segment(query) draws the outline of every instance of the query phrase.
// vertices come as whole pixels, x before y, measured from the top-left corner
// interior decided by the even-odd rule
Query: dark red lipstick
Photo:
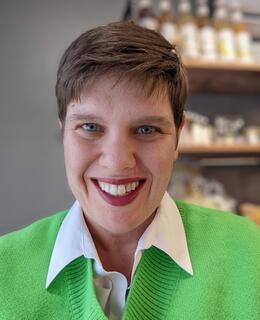
[[[130,204],[138,195],[139,194],[142,187],[144,185],[145,179],[141,179],[136,177],[134,178],[125,178],[121,179],[105,178],[91,179],[98,191],[103,200],[104,200],[109,204],[115,206],[124,206]],[[124,185],[135,182],[139,182],[139,184],[136,189],[130,192],[125,195],[112,195],[101,189],[98,183],[98,181],[111,184],[118,185]]]

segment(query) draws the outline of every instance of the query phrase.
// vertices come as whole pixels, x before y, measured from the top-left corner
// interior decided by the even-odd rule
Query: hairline
[[[174,108],[171,102],[169,88],[165,79],[156,79],[151,76],[143,75],[147,81],[145,82],[138,78],[137,74],[133,74],[119,70],[114,69],[109,71],[105,74],[99,74],[93,75],[85,81],[80,92],[69,101],[66,108],[66,113],[63,119],[59,119],[63,126],[65,122],[67,114],[68,106],[73,102],[81,102],[83,98],[87,95],[88,91],[100,81],[104,78],[110,77],[114,83],[110,86],[113,88],[121,83],[121,81],[128,83],[132,85],[137,89],[136,92],[141,95],[143,94],[145,98],[162,97],[167,97],[171,110],[173,118],[174,120]],[[140,85],[140,88],[137,87]]]

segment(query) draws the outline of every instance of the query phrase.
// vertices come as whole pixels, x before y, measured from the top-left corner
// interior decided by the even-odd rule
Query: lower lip
[[[93,180],[93,182],[97,189],[99,193],[103,199],[104,200],[111,205],[116,206],[124,206],[129,204],[134,201],[134,200],[138,195],[144,183],[145,182],[140,183],[138,187],[135,190],[124,196],[114,196],[102,190],[99,186],[97,181],[95,180]]]

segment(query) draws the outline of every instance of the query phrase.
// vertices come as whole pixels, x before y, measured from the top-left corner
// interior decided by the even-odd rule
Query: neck
[[[117,234],[111,232],[94,224],[84,215],[85,221],[91,234],[94,243],[103,267],[107,271],[116,271],[124,274],[127,279],[129,284],[131,280],[131,274],[133,266],[134,260],[134,254],[139,240],[142,235],[146,229],[152,221],[154,217],[156,212],[154,212],[144,223],[136,228],[125,233]]]

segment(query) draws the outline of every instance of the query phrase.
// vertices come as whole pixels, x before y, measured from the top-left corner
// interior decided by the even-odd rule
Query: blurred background
[[[191,95],[188,102],[188,119],[181,143],[181,156],[175,169],[175,184],[170,183],[169,191],[176,197],[200,204],[231,210],[239,214],[251,215],[253,211],[259,213],[260,169],[260,81],[260,4],[258,0],[242,1],[243,22],[238,19],[238,26],[244,23],[242,30],[246,39],[246,50],[244,55],[235,54],[231,57],[217,51],[212,57],[212,46],[208,57],[200,46],[195,48],[191,38],[187,48],[182,38],[185,31],[182,27],[189,24],[188,34],[194,34],[194,25],[198,36],[205,24],[200,25],[197,7],[205,1],[191,1],[189,10],[183,0],[175,1],[126,1],[120,0],[96,1],[78,0],[71,1],[51,0],[40,1],[22,0],[8,1],[2,1],[0,5],[0,31],[1,43],[0,60],[1,76],[0,153],[0,201],[1,205],[0,220],[0,235],[20,228],[39,218],[69,207],[74,200],[67,185],[64,166],[62,145],[58,124],[54,89],[59,59],[71,41],[87,29],[121,19],[131,19],[140,24],[149,27],[156,28],[172,41],[176,42],[183,54],[189,77]],[[226,6],[220,1],[217,5],[210,1],[206,3],[208,7],[208,22],[216,32],[223,28],[223,11],[217,18],[213,16],[216,8]],[[216,20],[222,17],[222,22],[217,25]],[[198,52],[195,56],[189,52]]]

